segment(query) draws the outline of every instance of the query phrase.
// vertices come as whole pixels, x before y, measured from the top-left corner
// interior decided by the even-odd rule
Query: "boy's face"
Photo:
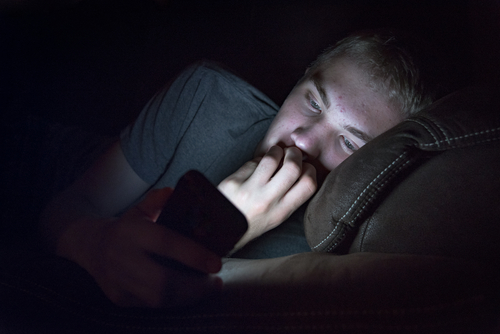
[[[324,64],[312,73],[306,73],[305,77],[295,86],[283,104],[263,139],[259,144],[254,155],[260,156],[266,153],[271,146],[278,145],[283,147],[296,146],[303,152],[305,160],[313,164],[316,168],[320,180],[355,151],[372,139],[402,121],[404,117],[397,108],[389,103],[382,93],[376,92],[370,87],[367,74],[347,58],[339,58],[330,64]]]

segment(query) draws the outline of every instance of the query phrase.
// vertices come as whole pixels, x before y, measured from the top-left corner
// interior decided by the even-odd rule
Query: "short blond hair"
[[[436,81],[438,76],[434,72],[432,61],[428,48],[422,41],[403,33],[396,33],[385,30],[378,31],[363,31],[355,33],[341,40],[321,53],[315,61],[310,66],[311,71],[325,64],[330,64],[339,58],[346,57],[354,62],[369,74],[371,83],[377,91],[387,94],[388,101],[398,107],[406,117],[410,116],[430,105],[439,95]]]

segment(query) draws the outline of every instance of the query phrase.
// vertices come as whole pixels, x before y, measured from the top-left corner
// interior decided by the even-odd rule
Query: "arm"
[[[172,258],[204,273],[215,273],[221,268],[220,258],[199,245],[154,222],[169,195],[169,190],[151,191],[141,204],[128,208],[151,187],[139,175],[152,184],[161,175],[161,184],[173,184],[187,167],[206,171],[212,180],[221,180],[250,156],[256,144],[262,137],[276,109],[268,98],[236,77],[211,65],[202,64],[188,69],[150,100],[132,126],[122,133],[123,143],[142,165],[132,167],[125,158],[120,143],[116,143],[99,161],[74,184],[55,199],[44,212],[42,226],[50,247],[58,254],[78,263],[92,275],[109,298],[120,305],[142,305],[157,306],[167,299],[174,304],[176,299],[183,300],[191,291],[194,299],[221,283],[209,275],[197,275],[197,279],[185,279],[180,273],[158,265],[148,254]],[[149,171],[153,170],[150,175],[135,173],[143,166]],[[214,88],[224,94],[209,94]],[[114,217],[125,210],[124,214],[118,218]],[[191,101],[203,101],[200,105]],[[249,99],[255,102],[248,105]]]
[[[124,156],[119,142],[115,142],[101,158],[97,161],[73,184],[61,193],[46,207],[42,216],[43,232],[49,241],[49,245],[54,251],[58,252],[62,242],[61,238],[71,226],[73,221],[84,218],[113,217],[126,208],[148,190],[149,186],[133,170],[129,165]]]
[[[214,273],[220,269],[220,261],[218,257],[196,243],[154,223],[171,191],[167,188],[150,192],[143,201],[129,209],[119,218],[114,216],[127,208],[139,198],[150,187],[132,169],[123,154],[118,141],[77,181],[53,200],[42,213],[42,231],[45,235],[49,246],[55,253],[78,263],[92,275],[107,296],[115,303],[125,306],[156,306],[182,303],[202,296],[221,284],[219,280],[208,275],[188,275],[160,265],[148,255],[153,254],[172,258],[204,273]]]
[[[477,267],[477,263],[466,263],[462,260],[446,257],[406,254],[372,253],[364,252],[341,255],[311,252],[270,259],[254,260],[226,259],[220,274],[224,282],[223,300],[218,302],[219,305],[229,305],[234,308],[234,302],[238,303],[238,311],[242,313],[247,310],[253,314],[280,315],[271,319],[272,325],[283,319],[288,326],[291,319],[282,317],[286,313],[296,314],[304,311],[313,317],[311,321],[319,320],[317,311],[328,317],[330,325],[333,317],[335,323],[342,320],[359,324],[359,320],[368,321],[375,313],[382,316],[377,320],[387,322],[388,310],[395,318],[401,318],[402,312],[392,313],[392,310],[404,310],[418,314],[427,318],[430,313],[420,311],[424,309],[442,312],[443,305],[463,305],[465,300],[473,301],[470,307],[477,307],[478,290],[474,289],[475,284],[487,276],[482,269]],[[461,277],[456,283],[451,277]],[[463,297],[464,290],[470,297]],[[363,311],[370,311],[360,318]],[[484,281],[482,286],[489,286]]]

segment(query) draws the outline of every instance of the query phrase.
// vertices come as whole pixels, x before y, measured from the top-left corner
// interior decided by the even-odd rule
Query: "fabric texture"
[[[218,66],[208,62],[203,62],[192,66],[183,72],[168,86],[157,94],[145,107],[136,121],[122,132],[121,141],[124,154],[133,169],[143,180],[157,188],[169,186],[173,187],[181,176],[190,169],[196,169],[203,173],[212,183],[217,184],[237,169],[244,163],[252,158],[255,147],[265,134],[278,109],[277,105],[262,93],[241,79]]]

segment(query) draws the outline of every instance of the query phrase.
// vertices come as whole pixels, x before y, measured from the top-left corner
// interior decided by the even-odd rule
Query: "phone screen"
[[[246,232],[248,225],[245,217],[203,174],[195,170],[191,170],[181,177],[157,221],[157,222],[186,236],[200,243],[220,256],[226,256]]]

